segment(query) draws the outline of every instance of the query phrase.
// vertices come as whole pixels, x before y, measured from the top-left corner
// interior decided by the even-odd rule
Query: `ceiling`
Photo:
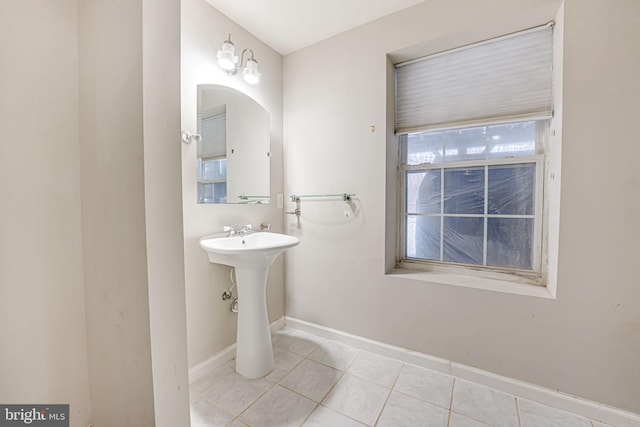
[[[420,3],[425,0],[205,0],[210,4],[232,20],[263,41],[283,56],[295,51],[402,9]]]

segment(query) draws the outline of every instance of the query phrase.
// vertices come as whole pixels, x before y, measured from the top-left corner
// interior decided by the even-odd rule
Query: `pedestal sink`
[[[208,255],[210,262],[235,267],[238,295],[238,314],[236,360],[236,372],[248,378],[259,378],[269,373],[274,367],[274,363],[266,302],[266,285],[268,268],[280,253],[298,244],[299,240],[292,236],[269,232],[256,232],[240,235],[223,237],[207,236],[200,239],[200,246]]]

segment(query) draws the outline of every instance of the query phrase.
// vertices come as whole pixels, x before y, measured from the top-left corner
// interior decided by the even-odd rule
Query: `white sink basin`
[[[299,243],[297,238],[282,234],[267,232],[257,232],[248,234],[225,237],[205,236],[199,240],[200,247],[207,253],[210,262],[235,267],[238,295],[238,314],[236,356],[236,372],[248,378],[258,378],[267,375],[274,367],[274,363],[266,302],[266,289],[268,268],[279,254]]]
[[[236,267],[241,266],[259,266],[270,265],[281,252],[298,244],[299,240],[295,237],[283,234],[268,232],[257,232],[239,236],[220,237],[212,236],[206,236],[200,239],[200,246],[207,252],[210,262],[232,266]]]

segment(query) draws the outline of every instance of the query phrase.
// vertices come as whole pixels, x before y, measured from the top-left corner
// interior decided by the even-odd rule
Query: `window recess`
[[[399,144],[398,182],[399,186],[398,213],[397,266],[402,268],[433,269],[451,268],[456,271],[516,275],[530,284],[543,284],[545,251],[544,226],[544,166],[547,160],[550,120],[553,114],[552,79],[553,51],[553,26],[550,24],[396,65],[396,132]]]

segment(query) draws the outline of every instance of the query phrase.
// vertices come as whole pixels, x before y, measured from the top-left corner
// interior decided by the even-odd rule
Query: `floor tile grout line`
[[[384,404],[383,405],[373,425],[377,426],[388,403],[392,393],[397,390],[394,389],[405,365],[405,363],[401,361],[401,365],[390,389]]]
[[[398,390],[394,388],[392,391],[399,394],[418,400],[421,402],[434,406],[438,408],[443,409],[448,411],[451,410],[451,406],[447,407],[429,400],[425,400],[424,398],[416,396],[400,390]]]
[[[323,366],[331,368],[336,370],[341,373],[339,378],[338,379],[327,392],[320,401],[321,404],[324,400],[331,392],[335,387],[338,382],[343,378],[346,372],[342,370],[337,368],[318,361],[311,359],[307,356],[304,360],[308,360],[311,362],[319,364]],[[308,355],[310,356],[313,352]]]
[[[283,377],[279,379],[281,380],[276,381],[275,384],[279,384],[294,370],[303,363],[306,359],[307,358],[302,357],[302,359],[283,375]],[[286,350],[282,349],[283,351],[287,351],[288,353],[296,355],[294,354],[296,353],[289,352]]]
[[[362,350],[359,349],[339,342],[326,339],[326,341],[329,341],[349,347],[355,350],[356,350],[356,354],[353,359],[349,363],[345,369],[343,370],[334,366],[329,365],[326,363],[310,358],[311,355],[320,348],[321,348],[321,345],[320,345],[306,357],[310,360],[332,368],[335,369],[345,372],[349,371],[348,370],[357,358],[361,352]]]
[[[463,380],[494,390],[500,391],[518,399],[519,397],[511,393],[497,389],[487,385],[479,383],[469,379],[459,378],[452,372],[452,365],[454,362],[448,361],[447,367],[448,372],[443,372],[437,369],[430,368],[419,364],[404,362],[410,365],[442,373],[442,374],[450,376],[453,380]],[[594,427],[597,427],[596,422],[602,422],[584,415],[578,414],[569,410],[559,408],[541,402],[533,401],[549,408],[566,412],[584,419]],[[325,341],[331,341],[357,349],[361,352],[370,351],[365,348],[357,347],[332,339],[323,337],[310,332],[293,328],[289,328],[289,330],[301,332],[306,335],[310,335]],[[523,425],[520,419],[520,413],[518,409],[517,414],[519,426]],[[452,414],[455,413],[460,415],[469,416],[455,411],[451,407],[450,409]],[[400,361],[400,360],[387,356],[373,352],[373,354],[377,354],[383,357],[387,357],[394,360]],[[375,382],[359,376],[358,375],[350,374],[362,379],[376,383]],[[611,426],[607,425],[607,427],[614,427],[616,426]],[[381,386],[383,384],[375,383]],[[432,402],[424,401],[430,403]]]
[[[295,367],[290,370],[278,383],[278,385],[309,399],[320,406],[323,401],[329,395],[339,381],[343,378],[346,371],[337,368],[315,360],[309,357],[321,346],[317,344],[314,349],[305,356],[299,355],[304,358],[296,365],[296,367],[302,364],[306,360],[335,370],[341,374],[338,379],[322,397],[318,403],[316,401],[280,383],[295,369]],[[304,340],[304,338],[298,337],[293,337],[297,339]],[[294,352],[288,351],[292,354]],[[289,351],[284,349],[282,350]]]
[[[448,424],[447,422],[448,427],[451,427],[451,423],[453,411],[453,402],[455,389],[456,383],[456,378],[453,378],[453,380],[451,394],[449,406],[449,413]]]
[[[324,403],[326,399],[331,393],[335,388],[338,383],[340,382],[346,373],[347,372],[341,371],[339,371],[343,373],[342,374],[339,379],[335,382],[323,397],[320,401],[319,403],[322,404]],[[341,413],[334,409],[332,409],[336,412]],[[327,407],[329,406],[326,407],[330,409],[332,408]]]
[[[320,403],[298,392],[283,385],[278,383],[273,385],[275,386],[273,387],[250,405],[245,411],[238,415],[238,418],[247,411],[255,404],[265,395],[274,388],[278,386],[299,396],[310,401],[316,405],[312,410],[307,416],[301,425],[304,424],[311,414],[316,410]],[[239,420],[243,422],[243,420]]]
[[[381,408],[379,413],[376,418],[376,419],[373,424],[373,426],[377,426],[378,422],[379,422],[381,417],[384,412],[385,409],[394,390],[391,388],[388,393],[384,403]]]
[[[345,373],[341,371],[337,371],[342,373],[338,379],[331,387],[322,397],[318,402],[314,399],[308,396],[306,396],[296,390],[293,389],[283,384],[276,384],[278,385],[305,398],[310,400],[315,403],[320,404],[333,388],[340,380],[344,374]]]
[[[241,415],[245,413],[263,397],[277,386],[279,386],[311,401],[316,404],[316,409],[319,403],[308,397],[303,395],[302,394],[283,385],[281,383],[292,371],[300,365],[303,361],[309,358],[295,353],[284,348],[278,347],[282,350],[295,355],[303,358],[288,371],[280,380],[276,382],[272,382],[268,380],[263,377],[264,381],[265,381],[271,384],[271,387],[250,404],[249,406],[236,417],[239,421],[244,422],[240,418]],[[315,407],[307,417],[311,415],[315,409]],[[316,350],[314,349],[312,352]],[[275,360],[274,363],[275,366]]]
[[[324,408],[349,419],[358,423],[363,425],[368,426],[367,424],[351,416],[338,411],[335,409],[329,407],[321,403],[317,406]]]
[[[240,416],[246,412],[257,402],[265,395],[274,388],[277,384],[273,383],[272,382],[267,380],[263,377],[257,379],[261,380],[266,383],[270,386],[255,399],[243,410],[237,415],[234,417],[240,421],[244,423],[244,421],[240,419]],[[235,360],[235,358],[231,360]],[[238,375],[241,375],[239,374],[235,373]]]
[[[389,390],[389,391],[382,408],[376,419],[374,425],[378,422],[384,410],[393,391],[399,392],[395,388],[403,368],[406,364],[400,361],[401,365],[391,387],[386,386],[348,372],[349,369],[362,353],[362,350],[346,345],[348,347],[354,348],[357,352],[344,371],[319,361],[309,358],[321,346],[317,345],[306,357],[295,353],[285,348],[280,347],[281,350],[302,357],[300,361],[290,369],[288,369],[285,375],[279,380],[275,382],[264,379],[270,387],[259,396],[244,410],[234,418],[242,422],[241,416],[245,413],[265,395],[277,385],[297,394],[312,401],[317,404],[315,410],[320,403],[316,402],[312,399],[280,383],[295,369],[306,360],[331,368],[341,373],[340,377],[324,395],[320,401],[323,402],[330,394],[338,383],[347,373],[356,378],[376,384]],[[430,404],[434,404],[419,398],[417,399]],[[336,411],[342,415],[347,416],[346,414]],[[293,337],[299,339],[305,339],[298,337]],[[407,393],[398,392],[405,395]]]
[[[518,421],[518,425],[521,427],[522,427],[522,423],[521,419],[519,406],[517,397],[515,395],[514,397],[516,409],[516,413]]]
[[[401,361],[401,365],[391,387],[391,390],[394,391],[398,391],[396,388],[397,382],[400,376],[405,365],[405,363]]]
[[[378,383],[368,378],[365,378],[353,373],[349,372],[349,370],[362,354],[364,350],[332,340],[324,339],[328,342],[333,342],[358,351],[349,363],[345,370],[343,370],[312,358],[311,357],[322,345],[318,345],[306,356],[298,355],[309,361],[334,369],[341,373],[340,377],[323,397],[320,402],[320,406],[327,407],[322,404],[342,378],[347,374],[355,378],[372,383],[389,390],[387,397],[383,406],[374,423],[374,425],[378,422],[387,404],[392,392],[396,392],[406,396],[412,397],[418,400],[434,406],[450,411],[451,407],[447,408],[415,396],[396,390],[395,387],[404,367],[407,363],[391,358],[389,359],[398,361],[400,364],[400,368],[395,376],[393,383],[390,387],[386,385]],[[280,383],[293,371],[294,367],[277,383],[281,386],[313,401],[314,400],[293,390]],[[281,349],[290,353],[297,354],[282,347]],[[294,337],[292,338],[305,340],[305,337]],[[451,374],[442,374],[447,375],[455,381],[455,379]],[[305,360],[302,360],[296,367],[300,365]],[[348,415],[335,411],[344,416]]]
[[[369,378],[362,376],[348,370],[344,371],[355,377],[361,379],[371,382],[382,387],[389,388],[393,390],[402,370],[402,368],[405,364],[404,362],[394,359],[388,358],[395,361],[400,362],[400,367],[392,382],[391,386],[386,385]],[[349,367],[349,370],[358,359],[357,356]],[[364,349],[360,352],[365,351]]]
[[[339,382],[344,376],[344,372],[343,374],[339,380],[334,384],[333,385],[325,395],[319,404],[341,415],[346,416],[348,416],[347,415],[341,412],[336,409],[330,407],[323,404],[328,396],[329,396]]]
[[[224,408],[197,390],[193,390],[200,398],[204,400],[204,404],[205,403],[221,411],[226,415],[231,416],[231,421],[233,421],[237,416],[228,410]],[[191,410],[191,401],[189,406]]]
[[[278,384],[275,384],[263,393],[256,399],[246,408],[237,415],[237,419],[238,419],[243,422],[245,422],[239,418],[244,414],[255,404],[264,396],[276,386]]]
[[[312,410],[299,425],[302,426],[305,424],[314,413],[320,405],[320,403],[314,402],[316,405]]]
[[[324,362],[313,359],[309,357],[306,357],[308,360],[322,365],[330,368],[338,370],[343,372],[347,372],[355,360],[355,357],[349,364],[346,369],[343,370],[343,369],[330,365]]]
[[[375,420],[372,425],[376,427],[388,406],[391,396],[394,392],[411,397],[431,405],[445,409],[447,408],[419,397],[397,390],[398,382],[406,366],[414,366],[431,371],[438,372],[449,377],[452,381],[451,394],[449,402],[447,426],[451,425],[453,418],[453,414],[461,414],[453,409],[456,388],[460,379],[451,374],[390,358],[401,364],[390,387],[349,371],[359,359],[365,354],[367,350],[345,344],[338,341],[322,338],[324,341],[336,343],[356,351],[353,357],[345,359],[348,363],[344,369],[337,368],[326,363],[310,358],[322,346],[314,341],[304,337],[290,336],[294,339],[307,341],[316,346],[306,355],[299,354],[282,347],[277,347],[287,354],[293,355],[301,359],[283,371],[284,375],[277,381],[270,380],[265,377],[261,378],[267,387],[258,397],[252,400],[248,407],[235,416],[229,411],[212,400],[201,391],[190,386],[190,391],[204,402],[221,411],[231,417],[231,423],[235,421],[246,423],[240,417],[244,415],[259,401],[278,386],[313,402],[314,406],[301,423],[305,423],[320,407],[325,408],[359,423],[363,422],[337,410],[329,407],[324,404],[339,383],[348,375],[359,380],[373,384],[388,390],[386,398]],[[339,373],[338,378],[323,396],[317,401],[281,383],[306,360],[333,369]],[[505,393],[514,399],[518,426],[523,427],[523,422],[519,398],[511,393]],[[594,420],[588,417],[580,416],[593,427],[597,425]],[[462,415],[471,419],[476,419],[463,413]],[[485,426],[485,421],[475,420],[484,424]],[[484,387],[494,390],[493,388],[485,386]],[[338,351],[338,356],[343,355]],[[229,361],[235,361],[235,357]],[[563,411],[576,415],[569,411]]]

